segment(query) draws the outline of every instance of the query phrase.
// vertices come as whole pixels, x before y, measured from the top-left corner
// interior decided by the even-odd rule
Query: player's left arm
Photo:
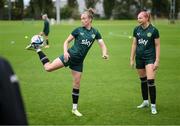
[[[156,38],[155,41],[155,45],[156,55],[156,59],[154,65],[154,70],[156,70],[158,68],[160,59],[160,38]]]
[[[71,33],[64,42],[63,48],[64,46],[63,50],[64,48],[64,57],[65,61],[68,61],[70,57],[70,54],[68,52],[68,46],[71,41],[74,40],[74,37]]]
[[[98,43],[102,51],[102,58],[106,59],[110,58],[109,57],[108,53],[107,48],[103,40],[104,39],[98,39]]]

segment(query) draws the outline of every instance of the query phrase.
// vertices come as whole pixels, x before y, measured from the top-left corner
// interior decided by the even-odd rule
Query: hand
[[[135,63],[134,65],[134,60],[130,60],[130,65],[133,69],[134,67]]]
[[[159,65],[159,61],[155,61],[154,64],[154,68],[153,69],[154,71],[158,69]]]
[[[40,32],[39,35],[43,36],[44,33],[42,32]]]
[[[67,52],[65,52],[64,55],[64,61],[65,63],[68,62],[69,58],[70,58],[70,54]]]
[[[106,54],[102,56],[102,58],[107,60],[108,58],[109,60],[109,56]]]

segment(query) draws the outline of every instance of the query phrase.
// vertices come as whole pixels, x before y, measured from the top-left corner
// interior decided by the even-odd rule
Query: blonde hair
[[[46,19],[48,19],[48,15],[47,14],[43,14],[42,17]]]
[[[92,8],[87,9],[85,12],[84,10],[85,15],[86,13],[90,19],[93,19],[94,17],[95,10]]]

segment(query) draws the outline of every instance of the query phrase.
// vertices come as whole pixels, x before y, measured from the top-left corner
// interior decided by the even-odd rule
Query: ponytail
[[[94,16],[95,10],[92,8],[87,9],[84,13],[87,13],[88,17],[92,19],[94,18]]]

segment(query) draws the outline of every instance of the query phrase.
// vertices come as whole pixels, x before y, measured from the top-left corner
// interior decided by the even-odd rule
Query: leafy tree
[[[55,10],[52,0],[30,0],[30,4],[28,8],[26,10],[25,15],[28,16],[32,16],[36,19],[41,19],[41,15],[44,13],[48,14],[49,17],[53,17],[55,15],[54,12],[55,14],[54,10]]]
[[[155,15],[159,17],[168,17],[169,16],[170,4],[168,0],[152,0],[152,15]]]
[[[113,10],[115,4],[115,0],[104,0],[103,3],[104,10],[106,18],[110,18],[112,14],[112,10]]]
[[[18,20],[23,18],[24,5],[23,0],[17,0],[19,1],[14,1],[16,2],[12,3],[12,8],[11,12],[12,16],[12,19],[18,19]]]
[[[3,8],[4,8],[5,0],[0,0],[0,9]]]
[[[132,0],[116,0],[115,3],[115,5],[112,13],[113,17],[113,18],[118,19],[131,19],[135,16],[133,15],[129,12],[130,8],[130,5],[134,3],[133,2]]]
[[[4,8],[5,0],[0,0],[0,19],[4,18],[3,17],[3,12]]]
[[[100,0],[85,0],[86,6],[88,8],[95,8],[96,3]]]
[[[180,1],[178,0],[176,0],[176,8],[175,13],[176,11],[176,18],[178,15],[179,12],[180,14]]]
[[[68,0],[68,6],[72,8],[77,8],[78,6],[77,0]]]
[[[79,20],[79,16],[78,5],[77,0],[68,0],[68,6],[63,8],[67,11],[67,13],[67,14],[65,14],[64,12],[64,15],[67,15],[69,12],[70,13],[69,17],[66,18],[70,18],[77,19],[78,18]],[[63,18],[63,14],[62,15]],[[69,10],[67,10],[67,9],[68,9]]]

